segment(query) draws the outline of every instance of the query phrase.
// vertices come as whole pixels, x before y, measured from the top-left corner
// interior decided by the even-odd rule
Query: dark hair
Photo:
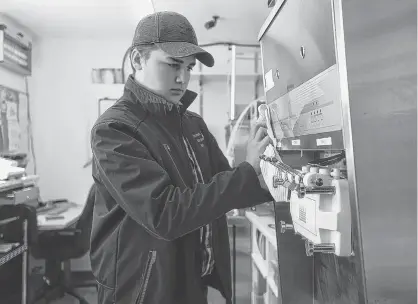
[[[154,44],[146,44],[148,45],[143,45],[133,46],[131,49],[131,53],[132,55],[132,51],[136,49],[138,51],[139,55],[139,57],[143,58],[146,61],[150,58],[151,52],[159,48]],[[131,66],[133,70],[134,72],[135,70],[131,59]]]

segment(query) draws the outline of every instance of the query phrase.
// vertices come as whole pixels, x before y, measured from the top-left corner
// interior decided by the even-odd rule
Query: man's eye
[[[176,68],[180,67],[179,66],[179,64],[171,63],[167,64],[171,67]]]
[[[193,70],[193,66],[186,68],[189,70],[187,71],[192,71]]]

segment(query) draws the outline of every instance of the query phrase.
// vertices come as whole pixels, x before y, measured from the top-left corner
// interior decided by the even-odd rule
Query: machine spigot
[[[305,197],[306,192],[306,188],[303,184],[299,184],[299,187],[297,189],[298,198],[300,198],[300,199]]]
[[[281,233],[285,233],[288,230],[293,230],[293,224],[287,224],[283,221],[280,221],[280,231]]]

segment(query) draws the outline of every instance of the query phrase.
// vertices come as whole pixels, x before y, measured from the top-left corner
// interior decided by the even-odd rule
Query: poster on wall
[[[28,153],[27,114],[27,96],[12,89],[0,85],[0,153],[12,153],[16,152],[23,153]]]
[[[124,83],[122,75],[122,69],[112,68],[103,68],[101,69],[92,69],[92,82],[95,84],[122,84]]]

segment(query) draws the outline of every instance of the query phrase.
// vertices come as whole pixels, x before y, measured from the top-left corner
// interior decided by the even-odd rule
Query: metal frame
[[[416,303],[416,235],[416,150],[416,4],[412,1],[395,2],[374,0],[368,2],[366,6],[348,1],[333,0],[335,14],[337,58],[340,78],[345,145],[351,205],[358,213],[353,212],[353,225],[358,228],[358,248],[356,252],[361,266],[357,271],[361,272],[364,296],[360,303]],[[392,148],[396,148],[390,156],[383,150]],[[378,59],[381,51],[386,53],[387,58]],[[398,40],[401,50],[393,43],[393,39]],[[369,47],[360,53],[360,49],[366,43]],[[410,61],[407,65],[401,61],[408,57]],[[375,61],[375,65],[367,68],[367,63]],[[376,108],[369,107],[371,103],[376,104]],[[384,51],[379,45],[386,45]],[[407,252],[401,252],[404,245]],[[375,138],[366,138],[374,134]]]
[[[22,287],[21,304],[28,304],[28,286],[27,282],[28,278],[28,270],[29,256],[28,252],[29,248],[28,243],[28,237],[27,233],[28,227],[28,223],[25,219],[22,224],[23,226],[23,243],[19,246],[8,253],[4,255],[0,258],[0,267],[16,257],[22,255]],[[6,221],[2,221],[2,225],[8,222]],[[11,221],[15,220],[17,218],[13,218]]]
[[[22,256],[23,261],[22,270],[22,304],[26,304],[28,302],[27,298],[28,290],[28,281],[27,283],[28,275],[28,268],[29,258],[28,249],[29,251],[28,242],[28,236],[27,234],[28,224],[27,220],[24,220],[23,225],[23,245],[25,249],[23,253],[23,258]]]
[[[350,203],[352,212],[351,213],[353,234],[356,234],[358,249],[354,252],[361,266],[359,270],[361,272],[360,276],[362,281],[362,292],[359,293],[365,296],[361,299],[363,303],[367,303],[367,297],[364,267],[364,261],[362,252],[359,248],[363,248],[361,233],[361,229],[358,212],[359,208],[358,197],[357,192],[356,173],[354,161],[354,155],[352,133],[350,104],[348,84],[347,67],[345,48],[345,44],[341,0],[332,0],[332,7],[334,26],[334,38],[336,50],[336,59],[339,72],[339,77],[341,100],[342,107],[343,135],[348,175]]]
[[[232,54],[231,67],[231,92],[230,111],[230,118],[231,120],[235,120],[235,102],[236,82],[236,46],[232,44],[231,49]]]
[[[259,42],[267,30],[271,22],[276,16],[280,10],[282,6],[286,0],[278,0],[275,4],[272,10],[269,14],[267,18],[263,24],[259,32],[258,39]]]

